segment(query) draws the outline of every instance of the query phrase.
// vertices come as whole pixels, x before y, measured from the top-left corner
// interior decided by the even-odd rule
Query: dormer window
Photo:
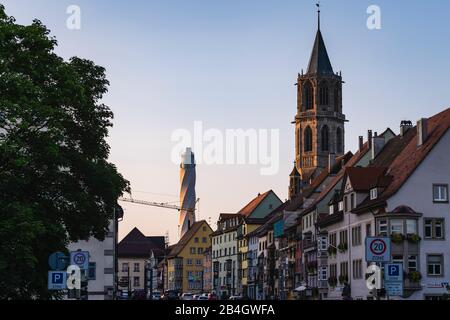
[[[374,200],[377,199],[378,195],[378,191],[377,188],[374,188],[370,190],[370,200]]]
[[[334,213],[334,205],[330,205],[329,208],[329,213],[330,215]]]
[[[339,211],[343,211],[344,208],[343,201],[340,201],[338,205],[338,209]]]

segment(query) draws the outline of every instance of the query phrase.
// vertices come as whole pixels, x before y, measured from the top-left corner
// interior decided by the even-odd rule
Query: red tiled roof
[[[350,181],[353,190],[357,192],[363,192],[368,191],[373,187],[377,186],[379,180],[380,181],[384,182],[384,179],[380,179],[383,175],[387,168],[379,167],[350,167],[346,169],[346,176]]]
[[[263,194],[260,194],[250,202],[243,208],[237,213],[241,215],[245,217],[246,217],[250,216],[268,195],[272,192],[274,191],[270,190]]]
[[[427,124],[428,135],[423,145],[419,147],[417,145],[417,129],[415,136],[395,159],[390,166],[387,173],[393,177],[392,181],[381,196],[385,198],[389,197],[396,193],[412,174],[415,170],[422,162],[433,148],[447,131],[450,125],[450,107],[440,113],[428,119]]]

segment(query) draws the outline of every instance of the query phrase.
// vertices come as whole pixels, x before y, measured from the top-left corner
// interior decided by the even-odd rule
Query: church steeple
[[[310,59],[307,73],[310,74],[334,74],[334,73],[327,51],[320,29],[318,29],[317,32],[312,52]]]
[[[297,85],[298,89],[297,114],[295,119],[296,133],[296,167],[290,177],[290,197],[295,196],[323,171],[327,169],[330,156],[334,157],[343,155],[345,150],[344,139],[344,126],[346,119],[342,111],[342,75],[334,73],[321,32],[320,4],[317,4],[318,10],[318,27],[308,67],[307,73],[298,75]],[[301,188],[297,188],[300,180]]]

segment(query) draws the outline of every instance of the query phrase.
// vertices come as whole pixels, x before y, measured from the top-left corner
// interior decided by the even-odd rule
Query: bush
[[[421,241],[421,238],[416,234],[408,234],[407,236],[407,240],[412,243],[417,243]]]
[[[394,233],[391,236],[391,241],[396,244],[399,244],[403,242],[404,238],[402,234]]]
[[[420,272],[416,271],[413,271],[408,274],[408,279],[412,282],[419,282],[422,278],[422,276]]]

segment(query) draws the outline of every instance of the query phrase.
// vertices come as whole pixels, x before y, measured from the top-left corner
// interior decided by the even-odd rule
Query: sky
[[[278,1],[272,0],[138,0],[130,1],[108,0],[0,0],[9,15],[14,16],[19,24],[30,24],[35,17],[45,24],[58,41],[57,53],[66,59],[75,56],[89,59],[106,68],[111,85],[104,101],[116,115],[108,139],[111,149],[110,160],[131,183],[134,198],[148,201],[176,203],[179,199],[179,166],[170,159],[175,144],[170,138],[177,129],[193,130],[195,121],[201,121],[206,129],[278,129],[280,134],[279,169],[277,175],[263,176],[258,165],[197,165],[197,195],[200,199],[197,220],[206,219],[215,228],[219,213],[235,213],[259,193],[272,189],[283,200],[287,199],[288,182],[294,159],[294,128],[291,123],[296,114],[296,75],[307,67],[317,27],[315,0]],[[334,70],[341,71],[345,84],[343,90],[343,109],[349,121],[346,125],[346,149],[355,153],[360,135],[366,136],[369,129],[380,132],[389,127],[397,133],[401,119],[416,122],[419,118],[431,116],[450,106],[450,2],[445,0],[424,1],[352,0],[322,0],[322,32]],[[126,217],[120,224],[120,238],[136,226],[146,235],[164,235],[168,232],[171,244],[178,240],[178,211],[122,203]],[[366,8],[376,4],[381,10],[381,30],[368,30],[366,22],[369,16]],[[81,29],[68,30],[66,22],[70,15],[65,12],[70,5],[77,5],[81,10]]]

